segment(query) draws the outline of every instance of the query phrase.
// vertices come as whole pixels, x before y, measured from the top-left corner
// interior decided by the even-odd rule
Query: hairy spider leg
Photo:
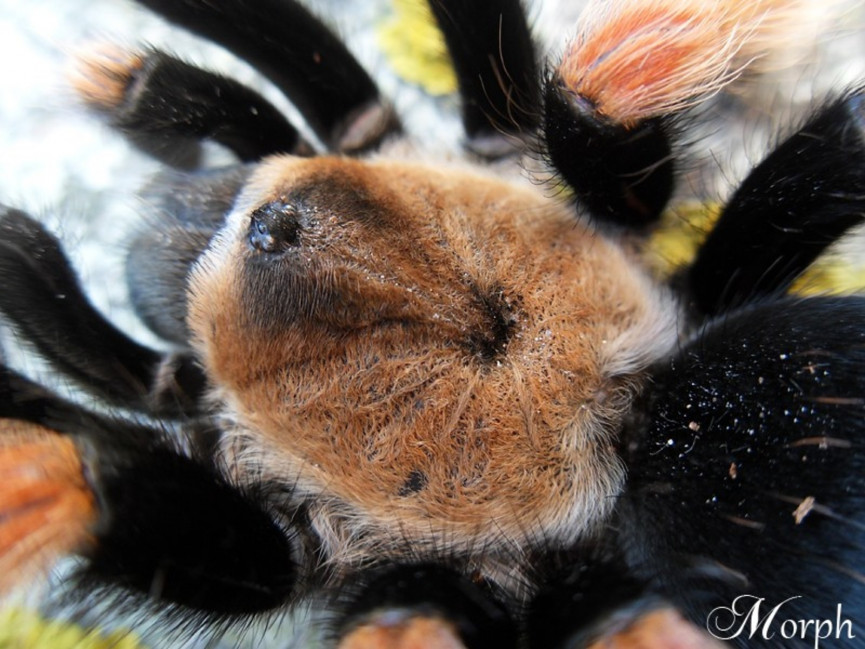
[[[687,287],[698,309],[707,315],[721,313],[742,304],[783,293],[791,284],[820,254],[853,226],[862,223],[865,212],[865,94],[858,89],[839,98],[820,109],[796,132],[783,142],[751,171],[731,198],[686,274]]]
[[[721,649],[723,645],[714,640],[704,629],[685,618],[671,602],[650,581],[634,576],[620,551],[601,543],[600,547],[583,549],[576,560],[566,569],[560,569],[548,578],[530,604],[526,624],[529,649],[570,649],[577,647],[588,649],[641,647],[646,649],[655,648]]]
[[[559,177],[573,192],[574,197],[591,218],[637,229],[655,223],[669,200],[674,187],[675,167],[672,142],[676,124],[672,118],[659,117],[646,119],[629,126],[611,122],[597,115],[589,101],[571,92],[556,74],[549,74],[545,80],[544,95],[543,144],[546,156]]]
[[[214,620],[279,607],[291,596],[298,578],[297,551],[292,530],[276,523],[266,511],[264,494],[242,493],[230,485],[211,461],[189,457],[179,450],[177,441],[164,431],[94,413],[71,403],[3,366],[0,370],[0,474],[5,476],[0,502],[0,562],[11,579],[23,573],[44,572],[60,554],[76,553],[86,559],[74,577],[81,593],[114,585],[124,586],[143,602],[146,597],[177,604]]]
[[[761,59],[777,61],[778,57],[766,56],[775,50],[789,52],[789,42],[808,41],[813,30],[804,4],[780,0],[701,2],[664,0],[607,2],[590,0],[582,10],[574,38],[544,82],[544,141],[546,154],[562,180],[593,218],[639,229],[655,223],[673,192],[676,167],[673,157],[686,111],[710,99],[747,71],[761,70]]]
[[[141,345],[119,330],[97,311],[84,294],[76,276],[57,239],[46,231],[43,226],[19,210],[4,208],[0,215],[0,274],[4,279],[4,288],[0,293],[0,311],[35,349],[59,371],[73,379],[83,388],[116,405],[157,414],[174,415],[194,411],[205,388],[205,376],[190,353],[162,353]]]
[[[516,647],[518,638],[517,628],[506,607],[496,601],[488,584],[476,582],[441,565],[420,563],[413,565],[396,565],[360,573],[352,583],[346,584],[334,630],[339,640],[338,649],[368,649],[372,647],[398,647],[421,646],[433,649],[508,649]]]
[[[274,153],[309,153],[311,149],[281,112],[257,92],[230,78],[201,69],[156,49],[129,51],[113,46],[103,46],[83,54],[73,82],[78,92],[89,105],[108,116],[111,125],[125,134],[130,141],[143,150],[169,163],[183,162],[185,149],[195,148],[200,140],[211,140],[225,146],[243,161],[254,161]]]
[[[382,99],[376,84],[332,31],[300,4],[291,0],[259,0],[253,3],[234,0],[216,3],[205,0],[138,0],[144,5],[175,23],[223,46],[248,62],[271,81],[293,102],[309,125],[330,150],[348,152],[374,148],[383,138],[400,130],[399,123],[388,103]]]
[[[536,50],[520,0],[494,0],[486,2],[464,2],[457,0],[429,0],[429,5],[445,39],[457,77],[462,103],[462,123],[468,139],[467,145],[473,151],[486,157],[498,157],[514,150],[515,138],[526,138],[534,132],[539,116],[539,76]]]

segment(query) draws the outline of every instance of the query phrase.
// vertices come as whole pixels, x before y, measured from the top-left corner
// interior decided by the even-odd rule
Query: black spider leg
[[[298,3],[290,0],[259,0],[252,2],[233,0],[214,2],[207,0],[137,0],[142,4],[189,30],[222,45],[247,61],[276,85],[292,102],[329,149],[350,152],[374,147],[387,135],[400,129],[390,106],[382,100],[374,82],[336,36],[319,20]]]
[[[597,619],[616,609],[623,603],[640,596],[645,588],[641,582],[628,575],[626,567],[608,557],[603,556],[580,562],[566,570],[559,570],[557,574],[547,579],[530,603],[527,621],[527,633],[530,647],[555,649],[573,646],[584,646],[589,643],[577,641],[596,623]]]
[[[533,649],[574,649],[578,647],[623,646],[666,647],[670,638],[676,638],[681,647],[705,646],[688,642],[701,638],[705,632],[682,617],[671,602],[656,590],[650,582],[635,576],[619,552],[600,543],[600,547],[581,548],[565,570],[560,565],[551,576],[542,579],[542,587],[529,603],[526,624],[527,646]],[[615,530],[608,530],[605,539],[615,539]],[[618,639],[618,633],[629,637]],[[634,642],[635,635],[641,640]]]
[[[657,221],[673,192],[675,171],[672,143],[676,129],[672,118],[650,118],[629,126],[612,122],[597,113],[590,99],[575,94],[553,73],[548,73],[544,85],[543,141],[547,158],[562,180],[572,190],[577,201],[587,209],[590,216],[601,221],[636,228],[647,226]]]
[[[752,171],[728,202],[717,224],[702,247],[687,274],[688,289],[697,307],[704,313],[715,314],[768,295],[783,293],[797,276],[826,248],[853,226],[862,222],[865,212],[865,94],[860,90],[832,102],[817,113],[798,131],[780,145]]]
[[[5,418],[16,419],[41,425],[62,433],[76,433],[86,428],[86,423],[89,419],[80,407],[57,396],[48,389],[21,375],[8,367],[4,360],[0,365],[0,419]]]
[[[462,104],[462,120],[470,149],[486,157],[498,157],[513,150],[513,137],[525,137],[534,131],[539,117],[539,90],[536,52],[520,0],[492,0],[485,2],[467,2],[456,0],[429,0],[429,5],[444,36],[458,80]]]
[[[133,53],[113,49],[99,51],[82,58],[77,86],[84,99],[108,116],[112,125],[126,134],[129,140],[145,151],[172,163],[182,162],[201,140],[211,140],[225,146],[243,161],[253,161],[274,153],[309,153],[311,149],[280,111],[258,93],[234,80],[196,67],[155,49]]]
[[[802,299],[790,297],[727,314],[704,328],[671,359],[657,368],[647,406],[648,420],[625,437],[622,453],[629,469],[629,483],[620,504],[618,525],[629,565],[636,576],[652,581],[697,624],[744,647],[778,646],[782,620],[830,620],[845,640],[836,646],[865,646],[865,373],[865,297]],[[759,621],[781,604],[768,641],[761,622],[754,637],[746,617],[756,604]],[[786,639],[780,643],[789,648],[814,646],[813,636],[806,640]],[[850,642],[840,617],[850,620],[857,641]],[[729,611],[739,597],[736,615]]]
[[[353,577],[356,581],[341,587],[338,615],[334,628],[336,634],[343,638],[359,627],[368,625],[386,627],[402,626],[406,628],[418,620],[436,621],[454,629],[458,637],[454,639],[467,649],[509,649],[517,646],[518,637],[515,625],[505,606],[497,601],[493,589],[472,581],[444,566],[424,563],[397,565],[364,571]]]
[[[3,289],[0,293],[0,311],[47,361],[87,389],[122,407],[169,415],[195,412],[205,387],[205,376],[193,357],[185,353],[160,353],[137,343],[116,328],[96,310],[83,293],[74,272],[56,239],[37,222],[21,211],[4,207],[0,212],[0,273]]]
[[[15,419],[33,422],[73,440],[83,466],[83,473],[97,504],[92,543],[77,550],[86,559],[75,580],[85,593],[102,586],[119,586],[158,604],[177,604],[207,616],[234,616],[277,608],[291,599],[299,575],[298,556],[301,546],[295,542],[294,518],[289,519],[287,531],[267,512],[266,494],[244,493],[229,483],[215,465],[182,453],[167,432],[90,412],[57,396],[6,367],[0,365],[0,436],[5,435],[4,420]]]

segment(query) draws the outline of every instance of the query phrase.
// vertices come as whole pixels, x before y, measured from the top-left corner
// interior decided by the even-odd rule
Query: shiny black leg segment
[[[573,191],[577,201],[585,207],[592,218],[638,229],[656,222],[672,194],[675,172],[671,145],[673,126],[663,119],[648,119],[629,127],[608,122],[596,115],[586,100],[571,93],[553,75],[545,81],[543,135],[546,155],[560,177]]]
[[[209,615],[240,615],[277,608],[290,600],[299,575],[291,538],[270,518],[261,499],[238,491],[215,470],[167,448],[158,447],[139,452],[113,453],[106,463],[97,453],[94,464],[99,476],[95,486],[103,514],[97,534],[97,542],[81,579],[85,589],[96,583],[123,587],[154,600],[179,604]]]
[[[751,611],[757,598],[763,598],[761,618],[777,605],[783,605],[777,620],[836,620],[838,605],[857,631],[857,643],[842,646],[865,646],[865,574],[865,355],[865,298],[787,299],[734,312],[710,324],[656,372],[646,422],[625,436],[622,452],[630,473],[627,491],[620,501],[618,524],[631,573],[654,583],[698,625],[715,624],[714,632],[725,633],[708,615],[717,607],[729,608],[740,595],[739,610]],[[777,646],[777,640],[764,640],[761,627],[756,637],[743,632],[733,643],[743,647]],[[783,641],[785,647],[815,646],[812,639]],[[734,630],[746,621],[739,618]]]
[[[700,250],[687,276],[688,285],[697,307],[705,313],[714,314],[765,296],[784,292],[795,278],[826,248],[853,226],[862,222],[865,214],[865,92],[860,90],[835,101],[821,110],[801,129],[785,141],[751,172],[727,204],[717,224]]]
[[[514,149],[504,136],[527,135],[534,131],[539,113],[539,90],[536,52],[520,0],[490,0],[486,2],[468,2],[449,0],[429,0],[429,4],[446,41],[457,76],[462,100],[462,118],[470,148],[481,155],[497,157]]]
[[[334,631],[341,636],[358,626],[382,619],[382,624],[388,624],[384,619],[404,621],[413,617],[439,618],[451,624],[457,631],[466,649],[506,649],[517,646],[517,634],[516,627],[504,606],[496,601],[489,590],[442,566],[433,564],[391,566],[359,577],[364,581],[347,589],[351,594],[341,613]]]
[[[189,30],[222,45],[250,63],[273,82],[297,107],[314,130],[329,147],[336,150],[349,151],[372,147],[384,136],[399,128],[389,108],[382,103],[376,85],[336,36],[321,22],[298,3],[291,0],[226,0],[218,3],[207,0],[137,0],[142,4]]]
[[[75,275],[57,240],[38,223],[21,211],[5,208],[0,211],[0,273],[3,289],[0,293],[0,311],[37,350],[46,360],[87,389],[120,406],[163,414],[194,413],[205,388],[205,377],[192,356],[183,354],[162,354],[138,344],[111,324],[92,306],[83,293]]]
[[[277,608],[290,599],[296,585],[298,571],[291,530],[285,532],[267,512],[264,494],[243,493],[229,483],[208,459],[194,459],[178,451],[168,432],[93,413],[56,395],[5,367],[0,365],[0,417],[31,421],[73,438],[80,452],[89,484],[96,496],[100,515],[93,531],[95,540],[77,577],[80,588],[89,593],[95,587],[124,587],[128,595],[157,602],[178,604],[208,617],[240,615]]]
[[[310,150],[297,131],[277,109],[261,95],[232,79],[198,68],[159,51],[150,50],[136,56],[133,62],[116,81],[121,87],[112,102],[100,102],[99,107],[110,116],[111,123],[148,152],[171,151],[182,142],[211,140],[227,147],[243,161],[254,161],[273,153],[291,153]],[[112,75],[113,68],[104,67],[99,74]]]

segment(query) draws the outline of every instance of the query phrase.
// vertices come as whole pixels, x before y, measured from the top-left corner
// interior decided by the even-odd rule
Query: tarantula
[[[678,139],[690,103],[707,98],[728,81],[744,43],[725,53],[725,68],[687,89],[667,64],[694,42],[707,38],[704,17],[741,27],[762,12],[728,2],[710,10],[650,0],[608,6],[546,75],[518,0],[430,1],[458,75],[466,142],[476,163],[433,164],[368,154],[400,135],[400,120],[356,60],[320,21],[292,0],[141,0],[141,4],[244,57],[294,102],[319,142],[309,142],[265,98],[236,82],[157,51],[104,50],[84,59],[78,91],[134,142],[159,157],[206,138],[226,146],[239,161],[225,169],[162,173],[143,191],[154,212],[131,242],[126,271],[134,310],[174,351],[162,353],[133,341],[92,307],[57,239],[29,215],[6,207],[0,219],[0,313],[49,364],[98,400],[81,406],[3,364],[0,376],[0,582],[9,587],[67,554],[83,559],[73,578],[83,591],[112,592],[192,620],[236,620],[309,603],[327,611],[328,639],[341,647],[459,647],[709,646],[724,633],[741,646],[814,645],[829,637],[858,645],[865,600],[865,418],[865,301],[861,298],[788,296],[791,283],[865,215],[865,106],[861,89],[831,98],[755,167],[730,198],[693,262],[662,282],[649,275],[640,252],[676,187]],[[539,150],[573,201],[491,173],[483,161]],[[654,73],[672,100],[639,97]],[[794,624],[772,628],[771,610]]]

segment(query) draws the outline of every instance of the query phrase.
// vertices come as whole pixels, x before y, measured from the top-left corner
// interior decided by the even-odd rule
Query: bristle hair
[[[112,110],[123,103],[127,90],[135,75],[145,63],[143,53],[127,50],[117,45],[105,43],[89,49],[77,57],[76,65],[70,75],[73,88],[86,103],[99,110]]]
[[[613,3],[591,0],[580,18],[576,37],[567,49],[558,70],[558,75],[568,90],[583,98],[599,115],[616,123],[630,126],[642,120],[678,112],[703,101],[721,90],[776,49],[783,49],[801,33],[811,33],[808,24],[810,0],[715,0],[711,2],[670,0],[629,1]],[[779,58],[770,57],[776,66]]]

